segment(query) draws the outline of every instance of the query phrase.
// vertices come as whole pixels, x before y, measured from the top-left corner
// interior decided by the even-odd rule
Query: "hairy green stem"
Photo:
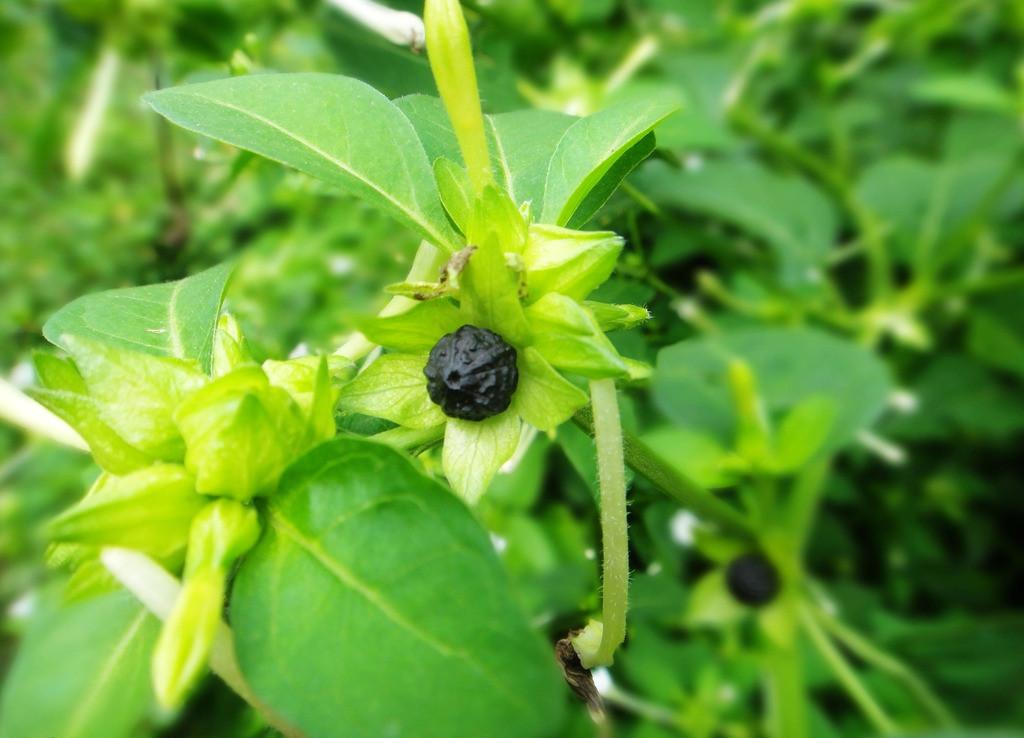
[[[858,706],[874,728],[882,735],[896,735],[898,731],[897,726],[865,686],[847,660],[822,629],[810,608],[803,602],[800,606],[800,618],[804,630],[817,650],[851,698]]]
[[[888,674],[901,683],[925,711],[930,714],[940,728],[957,728],[957,720],[939,697],[935,694],[924,680],[905,663],[872,643],[864,636],[817,606],[811,613],[824,629],[865,662]]]
[[[595,663],[605,665],[613,664],[615,651],[625,639],[628,602],[628,533],[626,503],[626,489],[622,431],[614,379],[591,380],[590,386],[600,493],[602,544],[602,608],[603,632]]]
[[[742,514],[729,505],[721,501],[660,459],[648,446],[631,434],[623,431],[623,447],[625,461],[633,470],[645,478],[661,491],[679,502],[686,508],[704,521],[713,523],[723,530],[749,539],[753,534],[752,527]],[[574,416],[574,422],[588,434],[594,435],[594,421],[590,409],[586,407]]]

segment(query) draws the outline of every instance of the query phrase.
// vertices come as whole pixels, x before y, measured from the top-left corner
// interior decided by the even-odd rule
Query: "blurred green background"
[[[660,94],[676,97],[684,109],[658,131],[659,150],[600,212],[596,224],[622,232],[629,242],[622,263],[600,297],[648,305],[654,317],[642,330],[614,337],[624,353],[658,365],[652,383],[630,389],[624,407],[628,424],[673,463],[719,453],[694,439],[687,383],[671,362],[700,361],[699,338],[800,326],[833,336],[884,367],[880,409],[841,447],[808,552],[808,564],[845,620],[916,667],[967,725],[1024,729],[1024,498],[1020,477],[1024,430],[1024,0],[798,0],[769,3],[701,0],[466,0],[488,112],[538,107],[585,115],[613,103]],[[40,326],[60,306],[84,292],[179,278],[233,257],[241,260],[227,300],[261,358],[334,349],[352,329],[352,319],[384,304],[383,286],[402,279],[417,241],[384,217],[304,176],[173,129],[142,106],[140,95],[158,87],[236,74],[313,70],[354,75],[392,96],[434,92],[425,56],[384,41],[323,2],[308,0],[8,0],[0,5],[0,369],[15,387],[31,384],[30,353],[43,347]],[[677,507],[638,482],[631,507],[633,594],[630,642],[612,673],[621,735],[743,738],[764,735],[757,660],[743,623],[694,616],[694,584],[710,567]],[[515,473],[500,478],[481,515],[495,533],[525,609],[551,635],[562,633],[598,601],[592,457],[582,433],[568,426],[555,442],[538,441]],[[44,520],[79,497],[96,471],[85,456],[26,436],[6,423],[0,429],[0,676],[8,671],[22,637],[46,631],[61,574],[44,567]],[[258,735],[265,730],[230,693],[212,681],[183,716],[148,713],[124,735]],[[829,374],[857,371],[813,344],[775,345],[757,366],[761,384],[785,395],[798,380],[829,384]],[[829,672],[808,653],[815,738],[873,734]],[[884,675],[867,668],[864,681],[897,714],[912,714],[905,694]],[[416,0],[391,0],[390,6],[421,12]]]

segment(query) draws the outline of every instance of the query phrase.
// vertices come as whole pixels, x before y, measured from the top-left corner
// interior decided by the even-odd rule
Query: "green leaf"
[[[210,373],[212,366],[213,342],[222,299],[233,265],[226,263],[177,282],[111,290],[81,297],[66,305],[48,320],[43,328],[44,335],[52,343],[67,350],[67,336],[83,338],[121,348],[158,356],[196,361],[205,373]]]
[[[827,450],[834,450],[851,439],[858,431],[869,426],[882,412],[890,386],[888,372],[879,359],[857,345],[811,328],[762,328],[741,330],[714,338],[684,341],[660,350],[653,379],[654,400],[666,416],[683,427],[713,434],[722,442],[731,443],[735,436],[737,421],[727,385],[727,373],[730,360],[738,358],[750,365],[756,378],[761,398],[770,414],[787,410],[813,395],[828,397],[836,405],[836,416],[826,444]]]
[[[529,202],[534,213],[538,215],[543,204],[544,189],[549,163],[562,136],[577,119],[561,113],[538,110],[528,110],[490,116],[486,119],[492,158],[492,166],[498,178],[516,205]]]
[[[662,426],[645,434],[641,440],[645,443],[665,462],[704,488],[713,489],[731,486],[737,480],[727,464],[730,456],[715,437],[708,434],[671,426]]]
[[[145,99],[158,112],[180,126],[287,164],[365,199],[443,249],[456,250],[458,241],[443,213],[429,161],[409,119],[381,94],[358,80],[327,74],[262,74],[165,89],[148,94]]]
[[[95,401],[104,422],[129,444],[152,457],[168,461],[180,461],[184,454],[184,443],[173,419],[174,412],[181,402],[209,381],[193,362],[141,353],[77,336],[65,336],[64,342],[88,388],[90,397]]]
[[[489,185],[477,202],[467,230],[467,240],[476,247],[460,277],[460,306],[467,323],[493,330],[510,342],[521,344],[529,341],[529,330],[520,299],[520,275],[507,265],[506,253],[521,254],[526,240],[526,226],[519,212],[505,193]]]
[[[559,734],[564,689],[547,646],[531,631],[515,603],[489,538],[465,507],[447,490],[420,474],[400,453],[368,441],[340,437],[315,449],[289,471],[269,508],[267,533],[241,566],[232,595],[231,615],[242,672],[260,699],[304,733],[319,738],[393,735],[440,738],[456,735],[514,738]]]
[[[396,353],[381,356],[342,389],[339,406],[343,411],[383,418],[407,427],[422,429],[434,427],[443,423],[446,418],[440,407],[431,401],[426,389],[427,381],[423,372],[427,356]]]
[[[433,164],[440,159],[446,159],[459,165],[464,165],[460,149],[449,119],[440,98],[422,94],[412,94],[393,100],[394,104],[410,121],[425,151],[428,161]]]
[[[835,242],[838,224],[833,206],[826,196],[807,181],[795,175],[779,175],[752,161],[737,159],[709,161],[694,171],[674,169],[661,162],[654,162],[637,175],[637,186],[658,204],[690,210],[720,218],[741,228],[763,241],[772,249],[783,280],[793,284],[814,283],[816,271]]]
[[[101,475],[83,500],[54,519],[49,526],[50,535],[57,541],[83,544],[120,546],[139,550],[165,561],[178,561],[186,546],[193,517],[207,501],[196,492],[194,480],[181,466],[173,464],[154,464],[124,476]]]
[[[411,309],[396,315],[369,318],[358,322],[359,329],[371,342],[396,350],[410,352],[429,352],[444,334],[455,331],[465,323],[458,309],[452,301],[445,299],[434,299],[417,303]]]
[[[512,409],[528,423],[547,433],[553,433],[558,426],[572,417],[574,413],[588,402],[587,394],[568,381],[551,366],[535,348],[528,347],[519,354],[519,383],[513,398]]]
[[[724,569],[716,568],[702,576],[693,586],[687,606],[685,617],[686,622],[691,625],[703,625],[722,626],[737,621],[746,614],[746,608],[732,596],[727,587]]]
[[[775,446],[775,461],[781,471],[795,471],[813,457],[825,446],[836,418],[837,408],[835,401],[827,396],[812,396],[802,400],[787,413],[779,426]]]
[[[468,504],[474,505],[486,491],[492,479],[502,465],[511,458],[517,447],[520,438],[521,424],[515,412],[510,410],[482,421],[474,421],[449,418],[446,424],[442,463],[445,474],[453,490]]]
[[[46,602],[33,620],[6,679],[0,705],[0,738],[22,738],[26,736],[65,736],[77,738],[128,738],[134,736],[149,710],[152,699],[149,676],[149,660],[158,629],[157,621],[125,591],[93,597],[59,609]]]
[[[917,83],[910,92],[914,98],[921,101],[981,111],[1013,114],[1017,108],[1013,93],[988,76],[962,74],[948,74],[929,78]]]
[[[557,293],[549,293],[526,309],[526,315],[535,337],[534,346],[546,360],[559,369],[591,378],[620,377],[627,375],[628,369],[622,358],[601,330],[592,314],[573,299]]]
[[[441,158],[434,161],[433,169],[443,206],[451,219],[461,232],[465,231],[472,208],[473,197],[472,184],[469,179],[468,174],[464,168],[448,159]]]
[[[580,301],[608,279],[614,269],[624,242],[622,238],[611,232],[592,232],[573,230],[547,225],[535,225],[530,227],[524,258],[527,274],[527,285],[530,299],[535,300],[549,292],[557,292]]]
[[[85,440],[97,464],[106,471],[116,474],[125,474],[152,463],[153,459],[129,444],[101,419],[98,404],[86,395],[64,390],[28,389],[27,394],[71,425]]]
[[[578,227],[590,219],[632,167],[639,163],[640,158],[636,152],[630,157],[630,151],[640,144],[639,154],[648,155],[653,149],[653,141],[644,141],[654,127],[678,109],[674,103],[666,103],[655,98],[645,103],[616,106],[577,121],[566,130],[551,158],[545,184],[543,209],[539,222]],[[593,191],[598,197],[588,198]],[[617,166],[621,159],[626,166]]]

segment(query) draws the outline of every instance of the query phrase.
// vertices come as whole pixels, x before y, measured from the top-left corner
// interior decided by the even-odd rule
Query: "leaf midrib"
[[[422,220],[411,210],[364,175],[297,134],[253,111],[199,93],[191,92],[190,95],[226,109],[235,111],[275,130],[331,163],[343,172],[365,184],[420,226],[427,233],[436,240],[437,245],[451,247],[453,246],[435,230],[430,223]],[[403,166],[408,165],[402,156]]]
[[[305,536],[302,532],[283,517],[279,511],[272,509],[269,517],[273,528],[297,545],[322,566],[344,586],[358,593],[387,619],[412,635],[446,658],[458,659],[483,677],[494,689],[497,695],[521,709],[529,709],[529,704],[517,695],[511,692],[486,669],[474,660],[471,655],[436,638],[403,615],[376,590],[358,577],[353,572],[322,549],[318,542]]]
[[[80,734],[82,725],[88,719],[90,711],[101,693],[112,677],[115,667],[121,662],[122,658],[147,617],[148,613],[145,609],[140,609],[139,613],[130,624],[128,628],[111,651],[106,664],[96,677],[90,683],[91,688],[70,718],[67,725],[67,735],[72,736]]]

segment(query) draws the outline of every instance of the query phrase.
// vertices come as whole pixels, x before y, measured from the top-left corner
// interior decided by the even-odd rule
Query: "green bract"
[[[364,321],[360,326],[367,338],[392,352],[379,357],[341,391],[342,410],[379,417],[413,429],[444,428],[443,468],[453,488],[469,503],[478,500],[501,465],[510,458],[518,445],[522,421],[550,434],[587,402],[587,395],[558,371],[562,370],[582,377],[631,377],[631,367],[609,342],[590,308],[578,302],[608,277],[622,242],[611,233],[594,234],[551,227],[537,230],[547,236],[534,238],[526,218],[505,193],[489,185],[475,205],[466,229],[470,249],[461,265],[457,288],[449,287],[444,295],[416,304],[404,313]],[[445,335],[464,325],[473,325],[495,331],[518,351],[519,382],[509,410],[481,422],[448,417],[429,398],[423,372],[430,349]],[[646,312],[640,308],[609,305],[605,312],[621,323]]]

